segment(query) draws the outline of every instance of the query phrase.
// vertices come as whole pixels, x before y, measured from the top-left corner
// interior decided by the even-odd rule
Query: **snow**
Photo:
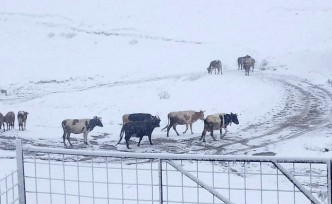
[[[0,88],[8,91],[8,97],[0,93],[0,111],[3,115],[9,111],[28,111],[27,131],[18,131],[18,127],[8,132],[0,132],[0,178],[15,169],[14,152],[3,148],[10,149],[12,144],[5,138],[14,137],[25,139],[28,144],[63,148],[61,121],[68,118],[90,118],[94,116],[102,117],[104,128],[96,127],[88,136],[89,146],[82,145],[82,135],[72,135],[74,149],[97,150],[105,149],[112,152],[127,151],[125,145],[112,146],[118,141],[123,114],[139,112],[146,112],[161,117],[161,127],[154,131],[152,138],[160,142],[151,147],[143,138],[141,147],[132,146],[132,152],[211,154],[243,154],[250,155],[271,152],[280,157],[331,157],[332,82],[332,2],[328,0],[289,1],[247,0],[220,1],[214,0],[181,0],[174,3],[167,1],[103,0],[91,1],[83,0],[79,2],[65,0],[51,1],[27,0],[23,2],[15,0],[0,0],[0,71],[1,75]],[[229,126],[229,131],[223,141],[213,142],[208,135],[205,145],[198,141],[204,122],[198,121],[193,126],[194,135],[187,134],[178,136],[171,129],[169,139],[160,129],[167,125],[167,114],[172,111],[204,110],[206,115],[222,112],[238,113],[240,124]],[[301,130],[298,125],[296,131],[283,122],[302,115],[306,109],[309,115],[316,110],[320,113],[326,113],[320,122],[309,124],[300,136],[279,140]],[[236,58],[248,54],[256,59],[255,71],[247,78],[242,71],[238,71]],[[208,75],[206,69],[210,61],[219,58],[223,65],[223,75]],[[312,101],[322,104],[318,108],[304,109],[313,105]],[[247,145],[258,147],[240,152]],[[184,130],[184,126],[178,126],[179,132]],[[228,146],[234,140],[240,142]],[[167,148],[161,144],[168,141]],[[280,124],[286,128],[277,129]]]

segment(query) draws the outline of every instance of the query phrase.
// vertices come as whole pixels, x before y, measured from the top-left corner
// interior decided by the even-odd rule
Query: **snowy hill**
[[[165,133],[156,128],[153,138],[156,142],[152,148],[144,138],[141,147],[135,147],[130,151],[214,154],[252,154],[272,152],[278,155],[331,155],[332,89],[328,81],[332,79],[332,3],[328,1],[239,1],[175,1],[103,1],[44,1],[30,0],[24,1],[2,0],[0,11],[0,69],[1,75],[0,88],[8,91],[8,96],[0,95],[0,110],[2,114],[24,110],[29,112],[26,132],[19,132],[17,127],[13,130],[0,133],[1,157],[13,156],[13,152],[3,149],[12,149],[13,137],[24,138],[25,142],[40,146],[63,147],[61,121],[67,118],[85,118],[97,115],[103,118],[104,127],[95,129],[89,136],[90,146],[84,146],[81,135],[73,136],[75,148],[104,149],[111,151],[126,150],[124,145],[113,146],[118,140],[122,115],[127,113],[146,112],[160,116],[162,128],[167,124],[167,114],[172,111],[185,110],[205,110],[206,115],[222,112],[233,112],[239,114],[240,126],[231,125],[224,140],[213,141],[208,136],[206,145],[199,141],[203,126],[202,120],[194,124],[194,135],[187,134],[177,137],[173,131],[168,139]],[[238,71],[236,60],[238,56],[250,55],[256,59],[256,67],[249,77],[244,76],[244,71]],[[223,76],[208,75],[206,69],[210,61],[219,58],[223,64]],[[284,150],[290,146],[294,147],[292,152]]]

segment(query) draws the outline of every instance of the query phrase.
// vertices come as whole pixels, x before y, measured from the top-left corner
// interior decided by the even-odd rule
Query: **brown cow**
[[[19,128],[19,130],[26,130],[26,123],[28,112],[23,111],[19,111],[17,116]]]
[[[7,113],[4,117],[4,122],[5,122],[7,126],[7,130],[12,129],[14,128],[15,118],[15,113],[11,111]]]
[[[192,135],[193,133],[192,128],[192,124],[198,120],[199,119],[204,120],[204,112],[206,111],[202,111],[196,112],[192,110],[187,111],[171,112],[168,115],[168,125],[161,130],[163,130],[167,128],[167,137],[169,137],[169,131],[172,126],[173,128],[179,137],[179,134],[176,129],[176,126],[179,125],[186,125],[186,130],[182,133],[184,134],[186,133],[188,129],[188,125],[190,125],[191,133]]]
[[[3,130],[5,131],[4,118],[3,114],[0,113],[0,130],[3,126]]]

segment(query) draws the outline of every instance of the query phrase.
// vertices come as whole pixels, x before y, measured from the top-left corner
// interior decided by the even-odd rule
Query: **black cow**
[[[137,146],[140,146],[140,143],[144,135],[148,136],[149,141],[152,146],[151,136],[153,131],[156,127],[160,127],[160,121],[159,117],[150,121],[146,121],[144,122],[140,121],[136,122],[130,122],[123,125],[120,134],[120,138],[117,144],[115,145],[118,145],[121,141],[123,137],[123,134],[125,134],[126,145],[128,149],[130,149],[129,144],[129,142],[128,142],[132,136],[140,138]]]
[[[237,60],[238,64],[238,70],[240,70],[241,68],[241,70],[245,67],[243,67],[245,59],[247,58],[251,58],[251,56],[247,55],[243,57],[239,57]]]
[[[151,121],[156,119],[160,117],[156,116],[152,116],[151,114],[145,113],[134,113],[132,114],[127,114],[123,115],[122,119],[123,121],[123,125],[130,122],[136,122]]]

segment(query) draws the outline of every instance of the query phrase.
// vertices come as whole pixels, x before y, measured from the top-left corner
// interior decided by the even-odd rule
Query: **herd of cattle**
[[[169,137],[169,132],[172,127],[178,136],[180,136],[176,128],[177,125],[186,125],[186,129],[183,133],[184,135],[187,131],[189,125],[191,133],[193,135],[192,124],[199,120],[204,120],[204,126],[200,140],[205,141],[206,132],[210,132],[212,139],[216,140],[213,134],[214,130],[220,130],[220,140],[227,134],[227,126],[233,123],[239,124],[237,114],[229,113],[221,113],[210,115],[204,118],[204,111],[197,111],[199,112],[191,110],[187,111],[170,112],[168,115],[168,123],[162,130],[167,129],[167,137]],[[152,145],[151,137],[153,131],[156,127],[160,127],[160,118],[147,113],[136,113],[132,114],[127,114],[122,117],[123,122],[117,146],[125,136],[126,145],[129,150],[129,141],[131,137],[139,137],[138,145],[139,147],[143,136],[147,136],[151,145]],[[88,133],[92,131],[96,126],[103,127],[102,121],[100,117],[95,116],[93,119],[67,119],[62,121],[63,135],[63,140],[64,146],[68,146],[65,141],[67,139],[71,147],[72,145],[70,138],[70,134],[82,134],[83,132],[84,143],[88,145],[87,140]],[[11,111],[4,116],[0,112],[0,130],[2,127],[4,131],[14,128],[15,118],[15,113]],[[243,69],[245,70],[245,75],[249,75],[250,69],[254,70],[255,60],[248,55],[238,58],[238,70]],[[215,74],[222,74],[222,65],[220,60],[213,60],[207,69],[209,74],[212,74],[214,69]],[[23,111],[19,111],[17,115],[19,130],[26,130],[26,123],[28,112]],[[225,128],[225,134],[222,136],[222,129]],[[7,125],[7,129],[5,129],[5,124]]]
[[[189,125],[192,134],[193,134],[192,127],[193,123],[200,119],[204,121],[204,128],[200,140],[205,141],[206,132],[210,132],[211,137],[216,140],[213,134],[213,130],[220,130],[220,138],[222,139],[226,134],[228,125],[232,123],[239,124],[237,114],[229,113],[231,114],[221,113],[208,116],[204,119],[204,111],[197,111],[199,112],[191,110],[187,111],[172,112],[168,114],[168,125],[161,130],[167,129],[167,137],[169,137],[169,131],[172,127],[178,136],[179,134],[176,129],[176,125],[186,125],[186,129],[183,134],[187,132]],[[159,116],[154,116],[148,113],[135,113],[133,114],[125,114],[122,118],[123,123],[121,129],[118,143],[115,145],[119,144],[125,134],[125,139],[127,148],[130,149],[129,144],[130,137],[139,137],[138,145],[139,147],[143,136],[147,136],[151,145],[153,144],[151,139],[152,133],[156,127],[160,127],[160,120]],[[103,125],[100,117],[95,116],[93,119],[69,119],[62,121],[63,135],[63,142],[66,147],[67,145],[65,141],[67,139],[70,145],[72,146],[70,139],[70,133],[77,134],[83,133],[84,139],[84,143],[87,144],[87,136],[89,132],[93,130],[96,126],[103,127]],[[222,136],[222,128],[225,128],[225,134]]]
[[[0,129],[4,128],[3,129],[3,131],[9,130],[14,128],[15,118],[15,113],[11,111],[4,116],[2,115],[4,114],[0,113]],[[23,111],[19,111],[17,115],[18,122],[19,126],[19,130],[23,130],[22,131],[26,129],[26,123],[28,112]],[[5,127],[5,123],[7,127],[6,129]]]
[[[254,71],[255,61],[255,59],[248,55],[247,55],[243,57],[239,57],[237,60],[238,66],[238,70],[243,69],[245,70],[245,75],[248,76],[249,76],[250,68],[252,68],[252,72]],[[222,64],[220,60],[215,60],[211,61],[209,66],[207,69],[208,73],[211,74],[213,73],[213,69],[215,74],[222,74]]]
[[[213,134],[213,130],[220,130],[220,140],[227,134],[227,126],[232,123],[239,124],[237,114],[229,113],[222,113],[210,115],[204,118],[204,111],[197,111],[199,112],[191,110],[187,111],[170,112],[168,115],[168,123],[162,130],[167,129],[167,137],[169,137],[169,132],[172,127],[178,136],[180,136],[176,128],[177,125],[186,125],[186,129],[183,133],[184,135],[190,126],[191,133],[193,135],[192,124],[199,120],[204,120],[204,128],[200,140],[205,141],[206,132],[210,132],[212,139],[216,140]],[[125,114],[122,118],[123,122],[118,143],[116,145],[120,143],[125,134],[126,145],[129,150],[129,141],[131,137],[138,137],[139,139],[138,145],[139,147],[143,136],[148,136],[149,141],[152,146],[151,136],[153,131],[156,127],[160,127],[160,118],[147,113],[136,113],[132,114]],[[95,116],[93,119],[67,119],[62,121],[63,135],[63,140],[64,146],[68,146],[65,141],[67,139],[71,147],[72,145],[70,138],[70,133],[79,134],[83,133],[84,143],[88,145],[87,139],[88,133],[92,131],[96,126],[103,127],[102,121],[100,117]],[[14,128],[15,118],[15,113],[11,111],[4,116],[0,112],[0,129],[3,128],[4,132]],[[23,111],[19,111],[17,115],[19,130],[26,130],[26,124],[28,112]],[[225,128],[225,134],[222,136],[222,128]],[[7,126],[7,130],[5,127],[5,122]]]

